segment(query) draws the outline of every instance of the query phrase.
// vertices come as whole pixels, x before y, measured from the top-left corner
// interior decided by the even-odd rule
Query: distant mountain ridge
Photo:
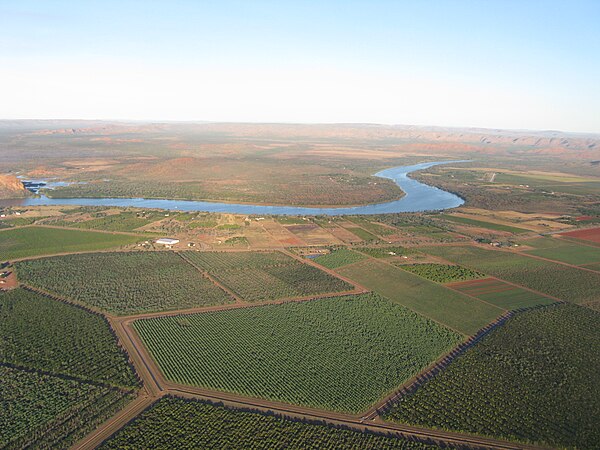
[[[146,133],[189,133],[199,135],[227,135],[254,138],[366,139],[375,143],[379,141],[386,145],[413,144],[417,146],[434,146],[445,145],[450,148],[456,144],[470,146],[472,151],[485,151],[490,147],[498,146],[508,149],[528,150],[549,156],[577,152],[577,156],[588,158],[600,157],[600,134],[562,132],[558,131],[512,130],[476,128],[460,128],[429,126],[362,124],[309,124],[263,123],[180,122],[157,122],[78,120],[0,120],[0,132],[16,133],[26,136],[64,135],[78,136],[104,136]]]

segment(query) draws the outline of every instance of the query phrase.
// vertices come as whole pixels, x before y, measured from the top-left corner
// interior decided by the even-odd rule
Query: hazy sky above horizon
[[[244,121],[251,122],[359,122],[600,132],[600,1],[471,0],[369,1],[242,1],[56,1],[0,0],[0,119],[41,118]]]

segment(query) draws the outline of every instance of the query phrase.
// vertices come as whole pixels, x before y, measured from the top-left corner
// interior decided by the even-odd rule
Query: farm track
[[[305,259],[300,256],[288,251],[284,249],[281,252],[299,261],[304,264],[307,264],[327,273],[332,276],[341,279],[354,286],[360,291],[359,293],[365,292],[369,292],[370,290],[364,286],[361,285],[355,281],[343,276],[336,272],[332,269],[324,267],[309,259]]]
[[[181,257],[184,261],[190,265],[222,290],[235,299],[236,303],[246,303],[237,294],[227,287],[225,286],[212,276],[205,270],[200,267],[194,263],[182,253],[177,251],[174,253]]]
[[[594,273],[598,273],[598,271],[584,267],[581,264],[580,266],[572,264],[543,257],[535,255],[524,253],[518,253],[518,254],[532,258],[552,263],[563,265],[569,267],[586,271]],[[514,252],[509,252],[512,253]]]

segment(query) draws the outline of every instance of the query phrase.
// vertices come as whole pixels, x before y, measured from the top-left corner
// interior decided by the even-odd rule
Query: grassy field
[[[20,262],[15,265],[20,280],[25,283],[109,312],[122,315],[144,312],[170,310],[229,303],[234,301],[231,297],[174,252],[110,252],[59,256]]]
[[[185,449],[216,448],[279,449],[302,450],[310,448],[316,449],[331,450],[343,448],[369,450],[392,449],[427,449],[436,447],[400,439],[353,431],[322,425],[304,423],[256,413],[238,411],[220,406],[215,406],[202,402],[168,397],[160,400],[102,445],[100,449],[105,450],[129,448],[170,448]]]
[[[470,295],[497,306],[508,310],[534,306],[539,305],[547,305],[555,302],[554,300],[539,294],[510,284],[503,281],[492,278],[487,278],[470,281],[453,283],[447,286],[464,293]]]
[[[373,234],[380,236],[386,236],[394,234],[398,232],[398,230],[392,227],[383,225],[379,223],[375,222],[368,218],[362,217],[349,217],[348,220],[358,225]]]
[[[366,258],[366,256],[348,249],[344,248],[335,250],[328,254],[319,256],[313,260],[323,266],[332,269],[350,264],[357,262]]]
[[[443,372],[424,385],[411,396],[402,400],[389,415],[388,419],[412,424],[495,436],[514,440],[538,442],[552,447],[569,448],[596,448],[600,438],[600,391],[598,387],[600,368],[600,314],[578,306],[566,304],[522,313],[494,331],[481,342],[455,361]]]
[[[0,293],[0,401],[0,448],[66,448],[111,416],[133,397],[138,381],[104,319],[81,309],[20,289]]]
[[[357,413],[363,411],[459,342],[461,336],[396,304],[373,294],[366,294],[295,303],[290,303],[199,314],[138,320],[132,324],[168,379],[181,383],[318,408]]]
[[[394,301],[467,335],[473,333],[493,320],[504,311],[500,309],[452,291],[444,287],[403,270],[375,260],[366,260],[345,268],[336,269],[339,273]]]
[[[362,240],[368,242],[376,241],[380,239],[379,238],[370,232],[362,228],[358,227],[353,227],[347,226],[349,227],[345,227],[346,229],[355,235]]]
[[[124,387],[136,387],[138,382],[129,365],[125,354],[118,346],[115,338],[105,320],[78,307],[57,301],[23,289],[17,289],[0,294],[0,337],[0,362],[63,374],[94,382],[99,382]]]
[[[185,252],[186,257],[213,276],[246,301],[254,302],[304,296],[316,295],[326,293],[347,291],[353,288],[350,284],[316,268],[279,252]]]
[[[109,248],[115,248],[141,241],[140,237],[125,235],[75,230],[58,229],[33,226],[29,227],[4,230],[0,232],[0,261],[57,253],[103,250]]]
[[[586,263],[585,267],[593,270],[600,271],[600,262],[597,263],[587,264]]]
[[[447,246],[443,247],[429,247],[422,250],[431,254],[442,257],[453,262],[482,271],[488,274],[561,299],[578,303],[596,300],[600,297],[600,274],[590,272],[567,266],[535,259],[520,254],[503,251],[488,250],[471,246]]]
[[[461,224],[475,226],[481,228],[490,229],[490,230],[507,232],[515,234],[524,233],[529,232],[529,230],[512,226],[479,220],[458,216],[444,214],[440,216],[440,217],[448,221]]]
[[[581,265],[600,262],[600,247],[596,248],[595,247],[562,241],[554,238],[543,238],[525,242],[528,245],[536,246],[536,250],[528,250],[525,253],[575,265]],[[538,243],[539,240],[547,241],[543,243]]]
[[[470,269],[456,265],[452,265],[432,263],[421,263],[419,264],[398,264],[398,267],[432,281],[440,283],[448,283],[458,281],[463,281],[481,278],[485,276],[483,273]]]

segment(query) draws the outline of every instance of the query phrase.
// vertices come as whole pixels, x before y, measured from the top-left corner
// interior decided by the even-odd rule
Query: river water
[[[54,205],[90,206],[133,207],[148,209],[153,208],[172,210],[189,211],[217,212],[250,215],[327,215],[331,216],[359,214],[370,215],[376,214],[441,210],[458,207],[464,203],[463,199],[456,195],[438,188],[424,184],[408,177],[409,173],[443,164],[463,162],[468,161],[443,161],[422,163],[409,166],[401,166],[383,170],[374,175],[378,177],[392,179],[406,194],[399,200],[376,204],[348,207],[331,207],[327,208],[311,207],[258,205],[182,200],[132,198],[51,198],[44,196],[14,200],[0,201],[0,205],[25,206]]]

